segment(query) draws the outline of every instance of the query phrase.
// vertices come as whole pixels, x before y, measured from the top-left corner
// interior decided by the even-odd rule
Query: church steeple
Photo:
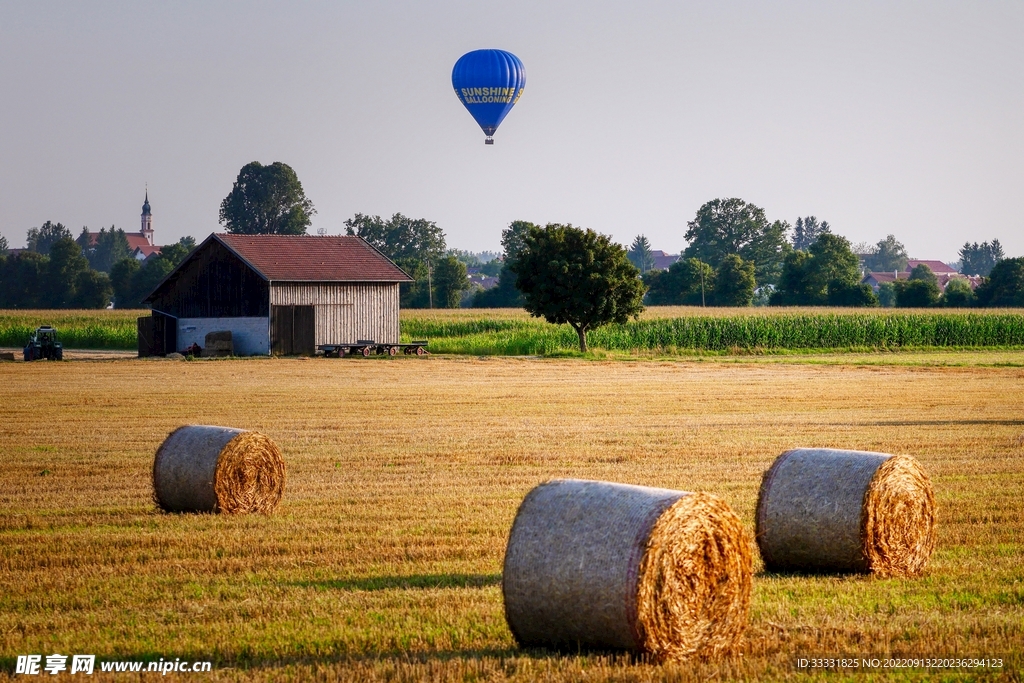
[[[150,245],[153,245],[153,230],[151,208],[148,199],[148,186],[146,190],[145,200],[142,208],[141,221],[141,233],[147,240]]]

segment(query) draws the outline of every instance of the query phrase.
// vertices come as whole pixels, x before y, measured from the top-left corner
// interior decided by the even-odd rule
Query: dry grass
[[[913,577],[922,573],[934,549],[936,516],[933,488],[926,472],[913,456],[823,448],[799,448],[783,452],[763,475],[756,510],[755,533],[762,560],[768,570],[778,572],[862,572],[884,577]]]
[[[703,492],[693,493],[599,481],[555,479],[535,487],[522,501],[511,528],[503,566],[502,589],[505,612],[510,630],[520,646],[575,650],[580,648],[628,650],[661,662],[716,656],[734,650],[747,626],[751,591],[753,541],[734,512],[720,498]]]
[[[286,469],[279,449],[269,437],[260,433],[219,426],[199,425],[185,425],[172,432],[158,449],[154,459],[153,476],[154,502],[166,512],[218,512],[232,514],[256,513],[271,514],[282,498],[286,477]]]
[[[792,662],[797,655],[843,653],[1021,654],[1024,631],[1024,370],[1018,367],[977,367],[962,353],[960,367],[712,362],[625,362],[441,358],[384,360],[116,361],[0,365],[3,399],[0,418],[0,665],[10,673],[17,653],[94,653],[101,659],[175,657],[216,660],[214,679],[621,681],[798,677]],[[937,549],[924,576],[913,580],[864,577],[757,575],[750,621],[740,657],[692,667],[658,667],[613,656],[565,656],[516,650],[503,618],[499,575],[507,533],[522,495],[552,476],[598,479],[718,493],[751,529],[760,475],[781,451],[804,445],[914,454],[930,474],[940,512]],[[185,423],[228,424],[262,431],[280,445],[288,466],[288,489],[274,516],[170,515],[155,512],[148,474],[155,450],[170,430]]]
[[[748,625],[752,584],[753,540],[742,522],[723,500],[714,495],[700,492],[682,497],[659,517],[652,530],[640,566],[637,584],[637,623],[644,651],[659,661],[680,661],[697,658],[710,659],[734,652]]]
[[[881,576],[918,576],[923,572],[935,546],[937,517],[932,484],[926,472],[912,456],[898,454],[881,465],[873,476],[864,498],[862,525],[864,538],[864,552],[870,572]]]

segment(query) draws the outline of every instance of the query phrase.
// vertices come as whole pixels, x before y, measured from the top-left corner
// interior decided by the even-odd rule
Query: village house
[[[207,333],[230,331],[235,355],[314,355],[318,346],[326,344],[351,344],[361,340],[373,340],[379,344],[397,344],[399,340],[399,283],[413,281],[406,273],[362,238],[355,236],[261,235],[211,234],[144,299],[152,308],[152,316],[139,319],[139,356],[162,355],[197,345],[203,348]]]
[[[944,291],[949,282],[954,279],[965,279],[974,290],[984,279],[976,276],[965,276],[941,261],[933,260],[908,259],[906,268],[900,271],[878,272],[867,272],[861,282],[867,284],[877,293],[880,285],[884,283],[891,283],[897,280],[907,280],[915,267],[921,264],[928,266],[936,276],[940,291]]]
[[[653,263],[652,270],[666,270],[674,263],[679,260],[680,255],[676,254],[668,254],[662,250],[651,250],[650,253],[653,259]]]

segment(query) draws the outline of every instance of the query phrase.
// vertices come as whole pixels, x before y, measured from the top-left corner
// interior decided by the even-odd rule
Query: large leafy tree
[[[1000,260],[993,268],[988,278],[975,292],[979,305],[994,307],[1024,307],[1024,257]]]
[[[0,258],[4,257],[9,249],[9,245],[8,241],[6,237],[0,234]]]
[[[697,258],[716,269],[729,254],[737,254],[745,261],[751,261],[755,264],[757,283],[762,284],[773,284],[777,282],[785,255],[790,249],[786,236],[790,226],[784,221],[769,222],[763,209],[738,198],[710,200],[698,209],[695,219],[689,222],[685,238],[689,243],[682,258]]]
[[[651,305],[678,305],[703,306],[712,303],[715,281],[715,270],[708,265],[694,258],[676,260],[666,271],[650,271],[642,278],[649,289],[646,300]]]
[[[877,300],[860,287],[859,259],[852,251],[849,241],[844,237],[823,232],[807,251],[796,250],[786,256],[778,288],[772,295],[770,301],[774,305],[877,305]]]
[[[894,282],[896,297],[896,306],[918,308],[931,307],[939,304],[941,292],[938,283],[938,279],[927,265],[922,263],[914,267],[911,271],[908,280],[901,280]]]
[[[76,284],[80,273],[89,270],[88,261],[82,253],[81,247],[69,235],[58,240],[50,246],[45,303],[48,308],[72,308],[76,300]]]
[[[466,291],[470,286],[467,276],[467,269],[465,264],[453,256],[447,256],[438,262],[434,268],[432,280],[435,292],[435,305],[444,308],[459,308],[462,292]]]
[[[65,238],[71,239],[72,235],[69,229],[61,223],[53,223],[47,220],[42,226],[30,228],[27,232],[27,248],[31,251],[42,254],[49,254],[51,246],[59,240]]]
[[[113,290],[114,304],[116,308],[136,308],[141,306],[141,295],[138,291],[137,276],[142,267],[140,262],[136,259],[130,257],[121,260],[114,264],[111,270],[110,277]]]
[[[46,273],[49,261],[47,256],[31,251],[26,251],[10,255],[0,260],[0,308],[9,308],[26,309],[46,307],[45,299]]]
[[[548,224],[545,228],[531,227],[525,238],[525,248],[519,253],[511,267],[517,278],[517,286],[523,294],[527,311],[554,324],[568,324],[577,332],[581,352],[587,352],[587,331],[608,323],[624,323],[631,317],[637,317],[643,309],[642,300],[645,288],[636,269],[628,260],[625,249],[611,241],[609,237],[568,225]]]
[[[890,308],[896,306],[896,292],[895,287],[892,282],[883,282],[878,286],[877,299],[880,306]]]
[[[990,242],[976,243],[965,243],[959,252],[960,262],[959,272],[968,275],[978,275],[987,277],[998,262],[1005,258],[1002,247],[997,238]]]
[[[312,203],[305,195],[301,184],[294,170],[286,164],[277,161],[267,166],[255,161],[242,167],[231,191],[222,202],[220,209],[220,221],[230,233],[245,234],[268,234],[299,235],[305,233],[311,222],[311,216],[316,213]]]
[[[941,292],[936,282],[925,279],[910,279],[906,280],[898,280],[893,283],[896,295],[896,306],[903,308],[921,308],[932,307],[938,304]]]
[[[345,221],[347,234],[361,237],[393,261],[415,280],[410,283],[401,283],[401,307],[422,308],[429,306],[431,298],[430,279],[434,268],[445,256],[447,250],[443,231],[432,221],[424,219],[411,219],[397,212],[389,219],[357,213],[354,217]]]
[[[503,251],[503,259],[507,265],[513,263],[517,258],[519,254],[526,246],[526,239],[531,229],[540,226],[528,221],[517,220],[512,222],[502,232],[501,242]]]
[[[642,275],[651,270],[654,266],[654,258],[649,241],[646,236],[641,234],[636,236],[628,251],[629,260],[636,266]]]
[[[752,262],[744,261],[736,254],[730,254],[723,259],[716,272],[713,301],[715,306],[751,306],[755,285],[755,267]]]
[[[820,223],[814,215],[802,218],[798,217],[794,225],[792,241],[793,248],[799,250],[807,250],[818,238],[822,234],[830,232],[830,227],[828,221],[821,221]]]
[[[110,302],[111,284],[107,275],[91,269],[77,242],[68,235],[52,243],[48,255],[28,251],[5,257],[0,256],[0,308],[103,308]]]
[[[905,246],[896,239],[894,235],[890,234],[870,248],[864,259],[864,264],[867,271],[872,272],[887,272],[902,271],[907,266],[908,256]]]
[[[88,260],[90,252],[93,249],[91,235],[87,226],[84,225],[79,235],[75,240],[82,250]]]
[[[345,221],[347,234],[359,236],[364,239],[386,256],[395,261],[414,259],[418,261],[433,262],[438,261],[445,256],[446,248],[444,233],[434,222],[424,219],[411,219],[398,212],[386,221],[379,216],[371,216],[358,213],[352,218]]]
[[[113,265],[121,260],[130,256],[131,250],[125,231],[112,225],[108,231],[102,227],[97,235],[95,245],[91,245],[91,239],[87,228],[83,227],[82,232],[76,241],[81,247],[92,268],[100,272],[110,273]]]
[[[976,302],[976,298],[975,294],[966,278],[955,278],[948,282],[941,296],[941,305],[948,307],[965,308],[974,306]]]
[[[915,280],[921,280],[933,283],[938,287],[938,278],[927,264],[921,263],[912,269],[908,279],[912,281]]]
[[[142,299],[150,294],[163,279],[186,258],[197,245],[193,237],[187,236],[182,238],[176,243],[164,246],[158,255],[152,256],[141,263],[135,259],[129,257],[114,264],[110,276],[116,308],[137,308],[143,306]]]
[[[865,283],[850,284],[839,281],[833,281],[828,284],[827,299],[828,305],[842,307],[876,307],[880,305],[880,300],[869,285]]]
[[[782,269],[779,282],[774,292],[770,295],[769,304],[775,306],[810,305],[812,287],[810,283],[810,264],[811,256],[807,251],[795,250],[786,255]]]
[[[90,268],[79,272],[75,281],[75,292],[73,303],[74,308],[91,309],[99,309],[104,308],[110,303],[113,292],[110,278],[108,274]]]
[[[184,236],[176,243],[162,247],[158,259],[168,262],[172,268],[178,266],[196,246],[196,242],[194,238],[190,236]]]
[[[809,252],[812,258],[809,271],[810,287],[818,294],[826,292],[830,283],[836,282],[846,285],[854,285],[860,282],[861,276],[858,257],[852,251],[849,241],[844,237],[823,232],[809,248]]]

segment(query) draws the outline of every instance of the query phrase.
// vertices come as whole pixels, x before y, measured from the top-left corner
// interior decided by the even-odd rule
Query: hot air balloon
[[[452,84],[460,100],[481,127],[486,136],[484,144],[492,144],[495,131],[522,94],[526,80],[524,66],[517,56],[505,51],[494,49],[484,49],[466,53],[455,64],[452,74]]]

